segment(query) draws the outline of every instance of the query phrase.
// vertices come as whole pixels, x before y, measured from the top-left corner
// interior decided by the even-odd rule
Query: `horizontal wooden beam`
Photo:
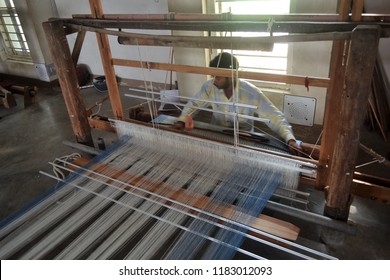
[[[111,132],[116,132],[116,130],[111,124],[108,120],[107,118],[88,118],[88,120],[90,127],[96,129]]]
[[[181,21],[161,21],[129,20],[85,19],[61,19],[66,26],[71,24],[99,28],[130,29],[143,29],[166,30],[208,31],[233,32],[265,32],[276,33],[281,32],[286,33],[317,33],[340,32],[347,32],[351,31],[361,24],[356,22],[315,22],[293,21],[279,21],[275,22],[263,21]],[[390,23],[376,22],[367,22],[363,25],[378,25],[385,29],[390,29]],[[388,34],[388,31],[382,34]]]
[[[169,71],[174,71],[184,73],[189,73],[198,74],[219,76],[228,77],[232,77],[232,70],[226,69],[207,67],[203,67],[173,64],[152,62],[139,61],[119,59],[113,58],[112,63],[118,66],[135,67],[140,68]],[[328,78],[308,77],[299,76],[291,75],[283,75],[263,73],[254,72],[246,71],[238,71],[238,77],[247,79],[265,81],[270,81],[274,82],[292,84],[303,85],[307,85],[307,82],[310,86],[317,87],[321,87],[328,88],[330,80]]]
[[[338,14],[272,14],[268,15],[252,14],[234,14],[230,13],[212,14],[188,13],[169,13],[167,14],[104,14],[103,19],[128,20],[134,20],[157,21],[165,20],[188,21],[268,21],[271,19],[279,21],[338,21]],[[92,19],[93,17],[89,14],[74,14],[72,18],[79,19]]]
[[[245,37],[228,36],[224,37],[218,36],[181,36],[159,35],[144,34],[127,32],[94,27],[72,24],[66,25],[74,32],[83,32],[87,31],[117,36],[119,44],[132,45],[168,46],[181,47],[204,48],[211,48],[253,50],[272,51],[273,45],[275,43],[304,42],[317,41],[349,40],[351,36],[351,32],[334,32],[326,33],[304,34],[297,34],[277,36],[267,36]]]
[[[159,46],[177,47],[198,48],[230,49],[239,50],[248,50],[271,51],[273,50],[273,43],[258,40],[258,37],[245,39],[241,37],[216,37],[194,36],[161,36],[148,35],[144,36],[136,35],[137,36],[125,37],[118,37],[118,43],[126,45],[136,45]]]
[[[338,14],[327,14],[321,13],[311,14],[307,13],[303,14],[271,14],[265,15],[243,14],[236,14],[229,13],[215,14],[183,13],[169,13],[167,14],[104,14],[103,19],[128,20],[161,21],[162,20],[191,21],[271,21],[269,20],[278,21],[301,21],[324,22],[338,22],[340,19]],[[390,14],[372,14],[364,13],[361,18],[360,22],[390,22]],[[74,14],[72,18],[81,19],[89,19],[94,18],[88,14]],[[346,21],[351,21],[352,14],[346,17]]]
[[[383,178],[374,177],[369,175],[360,173],[358,172],[354,172],[354,176],[353,181],[351,192],[354,195],[365,198],[373,200],[387,204],[390,204],[390,181]]]
[[[168,46],[171,47],[207,48],[242,50],[249,50],[272,51],[274,43],[285,43],[298,42],[321,41],[349,40],[352,32],[333,32],[331,33],[300,34],[277,36],[253,37],[219,37],[215,36],[211,37],[201,36],[178,36],[158,35],[160,36],[141,34],[126,34],[126,36],[119,36],[117,41],[121,44],[128,45]]]

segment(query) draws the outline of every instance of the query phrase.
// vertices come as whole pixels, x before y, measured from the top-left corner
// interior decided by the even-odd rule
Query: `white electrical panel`
[[[290,95],[284,95],[284,114],[286,118],[289,122],[293,124],[297,124],[309,126],[313,126],[314,122],[315,111],[316,105],[316,99],[314,98],[298,96]]]

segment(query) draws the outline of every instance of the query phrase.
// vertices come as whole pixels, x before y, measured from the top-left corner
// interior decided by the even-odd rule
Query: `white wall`
[[[322,42],[289,43],[289,49],[288,72],[290,74],[313,77],[321,77],[325,78],[329,77],[330,55],[331,57],[332,42],[326,41]],[[314,1],[310,0],[292,0],[291,3],[290,13],[337,13],[337,0],[318,0]],[[315,124],[322,124],[324,115],[326,94],[327,90],[323,88],[313,87],[309,87],[309,92],[304,86],[292,85],[291,88],[291,93],[294,95],[310,97],[316,98],[317,102],[314,121]]]
[[[205,49],[197,48],[174,48],[175,63],[183,65],[199,66],[203,67],[206,66],[206,54]],[[207,76],[205,75],[182,73],[177,73],[177,77],[180,95],[183,96],[187,96],[191,97],[199,90],[201,85],[207,80]],[[169,11],[177,13],[202,13],[203,9],[203,5],[202,0],[169,0]],[[186,36],[190,35],[195,36],[203,36],[203,32],[187,31],[174,31],[173,34],[177,36]]]
[[[298,75],[309,76],[328,77],[332,42],[311,42],[309,43],[298,43],[290,44],[289,49],[289,73]],[[291,13],[337,13],[337,0],[291,0]],[[315,97],[317,100],[317,105],[315,119],[315,124],[322,124],[325,107],[326,90],[318,88],[311,87],[308,93],[304,86],[292,86],[292,94],[297,95]],[[364,13],[369,13],[390,14],[390,0],[365,0],[364,5]],[[381,38],[379,46],[379,57],[380,57],[389,81],[390,79],[390,51],[390,38]]]
[[[120,45],[117,41],[117,37],[109,36],[111,50],[113,58],[121,58],[126,59],[169,63],[170,54],[170,48],[164,47],[150,47],[140,46],[142,47]],[[114,4],[112,0],[102,0],[103,9],[104,13],[129,14],[167,13],[168,13],[168,5],[167,0],[116,0]],[[90,68],[92,73],[96,75],[104,75],[99,52],[96,35],[88,31],[80,55],[79,63],[87,64]],[[160,71],[154,70],[150,71],[146,69],[123,67],[115,66],[115,72],[120,78],[151,81],[156,82],[165,83],[169,74],[165,71]],[[68,18],[75,14],[90,14],[89,1],[83,0],[55,0],[60,18]],[[170,31],[158,31],[122,30],[125,31],[152,34],[170,34]],[[71,48],[72,49],[76,39],[76,34],[68,35],[68,41]]]

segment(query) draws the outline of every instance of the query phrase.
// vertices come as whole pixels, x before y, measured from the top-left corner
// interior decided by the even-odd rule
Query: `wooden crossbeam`
[[[114,58],[113,57],[112,62],[114,65],[132,67],[144,68],[149,70],[153,69],[158,70],[171,71],[175,71],[183,73],[188,73],[219,76],[228,77],[232,77],[232,71],[228,69],[183,65],[164,63],[150,62],[120,59]],[[256,80],[269,81],[301,85],[305,85],[309,81],[310,86],[317,87],[325,87],[325,88],[329,86],[329,78],[311,77],[306,77],[294,75],[283,75],[263,73],[254,72],[246,71],[238,71],[237,76],[241,78]]]
[[[128,20],[159,21],[163,20],[178,21],[254,21],[268,21],[271,19],[275,21],[299,21],[322,22],[350,21],[353,15],[350,13],[350,3],[344,6],[346,10],[344,19],[340,20],[339,14],[310,13],[300,14],[267,14],[263,15],[257,14],[236,14],[228,13],[216,14],[182,13],[156,14],[104,14],[102,18],[110,20]],[[365,22],[390,22],[390,14],[383,14],[363,13],[361,17],[360,21]],[[73,14],[72,17],[76,19],[90,19],[92,18],[90,14]]]
[[[313,33],[344,32],[350,32],[362,23],[356,22],[316,22],[280,21],[273,23],[271,29],[269,21],[260,22],[252,21],[198,21],[194,22],[186,21],[154,21],[118,20],[96,19],[78,19],[64,18],[60,20],[67,26],[78,25],[87,27],[102,28],[125,29],[164,30],[208,31],[209,32],[264,32],[297,34],[302,33],[308,34]],[[390,23],[384,22],[365,22],[364,25],[380,25],[383,30],[381,37],[389,37]]]

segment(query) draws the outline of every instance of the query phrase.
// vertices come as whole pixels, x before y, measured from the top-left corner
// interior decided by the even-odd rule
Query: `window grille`
[[[0,33],[2,44],[6,51],[8,59],[14,59],[31,60],[31,56],[29,47],[18,15],[16,11],[15,6],[13,0],[0,0]]]
[[[237,57],[240,63],[240,69],[247,71],[252,71],[279,74],[287,74],[287,66],[288,44],[274,44],[273,51],[269,52],[263,51],[255,51],[233,50],[233,54]],[[290,0],[216,0],[216,11],[219,13],[246,14],[288,14],[290,9]],[[221,36],[236,36],[240,37],[253,36],[269,36],[269,33],[259,32],[233,32],[228,34],[221,34]],[[279,33],[275,34],[275,36],[285,34]]]

